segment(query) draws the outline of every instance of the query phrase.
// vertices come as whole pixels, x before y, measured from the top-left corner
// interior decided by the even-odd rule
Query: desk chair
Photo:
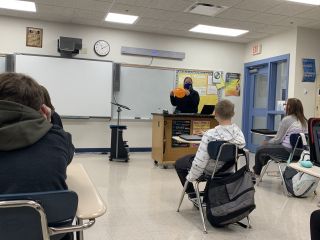
[[[295,161],[299,160],[302,151],[306,149],[308,145],[307,146],[306,135],[303,133],[298,133],[294,134],[290,134],[290,143],[292,147],[292,151],[287,159],[282,156],[270,156],[270,160],[267,163],[263,168],[260,177],[257,181],[257,186],[258,186],[267,170],[271,162],[273,162],[277,164],[282,182],[283,188],[286,195],[287,196],[289,196],[285,183],[281,166],[281,164],[286,164],[292,162],[290,161]]]
[[[19,240],[23,239],[30,240],[57,240],[62,238],[67,233],[79,232],[90,227],[96,222],[92,219],[85,223],[80,225],[72,225],[72,223],[76,214],[78,203],[78,197],[76,193],[72,191],[64,190],[63,191],[43,192],[33,193],[0,195],[0,233],[1,239]]]
[[[206,187],[204,191],[200,192],[199,188],[199,184],[203,182],[207,182],[212,179],[218,178],[221,179],[225,174],[222,175],[223,172],[229,169],[234,166],[236,167],[236,164],[238,156],[238,149],[235,144],[227,143],[224,141],[213,141],[208,143],[208,153],[210,157],[210,161],[216,160],[216,161],[212,175],[208,175],[204,174],[197,179],[194,183],[194,187],[196,192],[197,205],[199,210],[202,222],[204,234],[208,232],[207,231],[204,218],[203,207],[205,207],[204,197],[206,189]],[[179,212],[182,202],[184,198],[189,181],[186,181],[182,192],[177,210]],[[223,166],[216,173],[216,168],[219,161],[224,162]],[[201,196],[203,196],[202,198],[201,200]]]

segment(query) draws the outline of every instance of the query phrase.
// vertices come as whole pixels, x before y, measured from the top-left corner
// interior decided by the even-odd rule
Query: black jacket
[[[54,111],[51,116],[51,122],[53,125],[57,125],[61,127],[62,129],[63,127],[63,126],[61,118],[59,114]]]
[[[16,103],[5,101],[0,101],[0,194],[11,193],[21,193],[60,190],[67,189],[66,181],[66,171],[67,165],[71,162],[74,152],[74,147],[71,140],[71,135],[58,126],[51,124],[42,117],[40,113],[26,106]]]
[[[178,112],[185,113],[196,113],[198,112],[198,108],[199,102],[200,101],[198,92],[192,89],[191,91],[190,89],[190,95],[186,96],[182,98],[178,98],[173,96],[170,96],[171,104],[174,106],[176,106],[176,108],[175,112],[180,113]]]

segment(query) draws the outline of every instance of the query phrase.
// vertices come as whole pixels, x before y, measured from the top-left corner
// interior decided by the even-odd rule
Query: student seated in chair
[[[71,140],[71,135],[58,126],[50,124],[51,114],[51,109],[44,104],[43,94],[40,85],[31,78],[22,74],[12,73],[4,73],[0,75],[0,184],[0,194],[26,193],[48,191],[63,190],[67,189],[66,178],[66,170],[74,155],[74,147]]]
[[[286,116],[281,120],[276,136],[268,141],[264,141],[261,146],[257,148],[257,151],[255,155],[255,165],[252,169],[258,178],[260,174],[264,165],[266,165],[268,161],[272,157],[276,157],[284,160],[288,160],[292,147],[290,141],[290,135],[296,133],[307,133],[307,122],[304,113],[303,106],[300,100],[296,98],[289,98],[285,104],[285,108]]]
[[[203,136],[200,144],[197,151],[196,155],[188,155],[177,160],[175,166],[176,170],[183,187],[186,180],[192,182],[199,178],[203,173],[211,175],[213,171],[215,165],[215,161],[211,161],[207,150],[208,143],[212,141],[224,141],[235,144],[240,148],[243,148],[245,145],[245,139],[243,134],[240,128],[235,124],[231,120],[234,115],[234,104],[228,100],[222,100],[216,105],[215,110],[215,117],[219,124],[218,126],[205,132]],[[186,190],[190,200],[191,199],[196,197],[194,188],[192,184],[189,184]],[[218,165],[216,170],[218,171],[222,166]]]

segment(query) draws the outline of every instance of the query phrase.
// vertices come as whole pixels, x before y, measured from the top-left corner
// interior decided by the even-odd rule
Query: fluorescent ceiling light
[[[4,8],[7,9],[23,11],[36,12],[36,7],[34,2],[25,1],[11,0],[0,0],[0,8]]]
[[[108,13],[105,19],[105,21],[112,22],[128,24],[133,24],[138,18],[138,16],[122,14],[112,13]]]
[[[301,3],[313,5],[320,5],[320,0],[286,0],[289,1],[299,3]]]
[[[211,26],[207,25],[203,25],[199,24],[188,31],[203,33],[216,35],[229,36],[233,37],[241,35],[246,33],[250,31],[247,30],[235,29],[219,27]]]

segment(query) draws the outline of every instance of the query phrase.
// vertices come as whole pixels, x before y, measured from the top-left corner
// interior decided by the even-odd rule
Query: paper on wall
[[[208,85],[207,91],[207,95],[217,95],[217,87],[214,85]]]
[[[208,85],[213,83],[213,76],[212,75],[208,75]]]
[[[199,94],[199,96],[205,96],[207,91],[206,92],[206,87],[194,87],[194,91],[195,89]]]

